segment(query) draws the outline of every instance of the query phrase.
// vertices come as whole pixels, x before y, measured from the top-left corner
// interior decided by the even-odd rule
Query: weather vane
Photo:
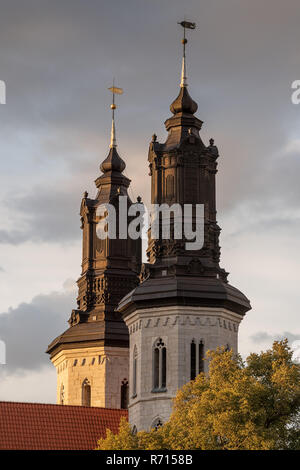
[[[181,87],[185,87],[187,86],[186,67],[185,53],[187,41],[186,36],[186,29],[192,29],[192,30],[196,28],[196,23],[187,21],[183,20],[185,21],[179,22],[177,23],[182,26],[184,30],[184,36],[181,42],[182,42],[183,46],[183,55],[182,66],[181,81],[180,85]]]
[[[117,106],[116,107],[115,100],[115,94],[123,94],[123,89],[121,88],[115,87],[114,82],[114,78],[113,81],[113,86],[109,88],[109,91],[111,91],[113,96],[112,100],[112,104],[110,106],[112,110],[112,120],[111,137],[110,148],[114,148],[117,147],[116,140],[115,122],[114,117],[114,113]]]

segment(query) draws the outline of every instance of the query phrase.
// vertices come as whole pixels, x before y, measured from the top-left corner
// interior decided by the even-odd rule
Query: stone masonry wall
[[[169,418],[172,407],[172,399],[176,394],[177,390],[190,380],[190,346],[193,339],[197,345],[202,341],[204,345],[204,350],[213,349],[219,346],[227,346],[237,353],[238,328],[242,317],[228,310],[208,308],[175,306],[173,307],[155,308],[139,310],[131,314],[126,320],[130,335],[130,379],[129,402],[129,419],[131,424],[139,430],[148,430],[156,419],[160,418],[163,422]],[[153,392],[153,345],[160,337],[167,347],[167,392]],[[134,346],[137,350],[137,396],[132,398],[132,367]],[[204,361],[204,371],[207,372],[208,368],[207,361]]]
[[[120,408],[121,398],[121,384],[124,379],[128,379],[128,359],[129,353],[127,348],[121,348],[98,347],[96,348],[81,348],[61,351],[52,360],[57,372],[57,402],[59,405],[62,384],[64,388],[64,404],[69,405],[82,405],[82,382],[87,379],[91,387],[91,406],[111,408]]]

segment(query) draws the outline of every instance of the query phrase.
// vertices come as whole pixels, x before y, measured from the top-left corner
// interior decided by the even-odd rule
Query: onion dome
[[[178,97],[174,100],[170,107],[171,112],[175,115],[176,114],[181,113],[192,114],[192,115],[197,112],[198,107],[197,103],[191,98],[189,94],[186,86],[182,86],[179,93]]]
[[[113,171],[122,173],[127,165],[125,163],[119,155],[117,151],[116,146],[112,146],[114,147],[110,147],[110,150],[108,155],[106,159],[101,163],[100,168],[103,173],[105,173]]]

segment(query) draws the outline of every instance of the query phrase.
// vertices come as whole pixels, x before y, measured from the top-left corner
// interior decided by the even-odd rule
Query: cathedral
[[[184,29],[182,70],[179,94],[169,107],[172,114],[165,122],[167,137],[165,142],[158,142],[157,137],[153,135],[148,154],[151,185],[151,203],[157,205],[204,206],[203,246],[187,250],[185,237],[175,237],[175,215],[170,214],[170,235],[168,239],[161,236],[164,223],[163,217],[159,217],[159,237],[153,238],[150,228],[148,234],[147,263],[142,263],[141,238],[122,237],[118,226],[116,237],[101,239],[97,236],[97,225],[101,218],[96,209],[110,203],[119,214],[121,195],[126,198],[127,209],[142,201],[132,201],[127,193],[131,181],[124,175],[125,163],[118,153],[115,134],[114,101],[112,105],[113,115],[110,151],[100,166],[101,174],[95,181],[97,190],[94,200],[85,192],[80,209],[82,236],[82,271],[78,282],[77,308],[71,312],[68,329],[51,342],[47,350],[57,373],[57,404],[118,409],[128,409],[130,423],[134,432],[158,427],[168,420],[177,390],[201,372],[207,373],[208,364],[204,359],[206,351],[221,346],[237,352],[239,324],[251,306],[244,294],[229,284],[227,271],[220,266],[219,228],[216,217],[216,177],[219,152],[212,138],[206,146],[201,137],[202,120],[195,116],[198,106],[188,92],[185,52],[186,45],[185,28],[194,29],[189,22],[181,22]],[[196,223],[196,216],[192,211],[192,225]],[[119,90],[113,87],[113,94]]]

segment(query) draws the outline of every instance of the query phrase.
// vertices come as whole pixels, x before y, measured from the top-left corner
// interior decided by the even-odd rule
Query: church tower
[[[154,135],[150,144],[148,159],[151,179],[151,199],[153,204],[179,204],[184,214],[184,205],[192,205],[194,209],[198,203],[204,206],[204,244],[196,249],[187,249],[186,238],[176,239],[175,234],[175,215],[171,213],[171,236],[165,240],[161,235],[165,218],[159,218],[159,237],[155,239],[149,237],[148,252],[149,263],[142,265],[142,283],[123,298],[118,308],[129,329],[130,343],[130,375],[129,421],[137,431],[159,426],[169,418],[172,407],[172,401],[178,389],[202,371],[207,371],[207,363],[203,360],[206,351],[222,345],[237,352],[238,330],[242,318],[251,307],[247,298],[238,290],[230,285],[227,279],[228,273],[220,267],[219,227],[216,218],[216,194],[215,181],[219,154],[212,138],[207,147],[203,142],[199,133],[203,123],[195,115],[198,107],[188,92],[185,58],[185,28],[194,29],[195,23],[181,22],[184,29],[182,70],[179,94],[170,107],[172,115],[165,123],[168,134],[166,143],[159,143]],[[191,217],[195,226],[196,220],[194,210]]]
[[[101,220],[98,209],[109,204],[115,207],[118,221],[120,196],[125,196],[128,208],[133,204],[128,195],[129,180],[123,173],[126,165],[117,152],[114,114],[115,108],[115,93],[122,94],[122,89],[113,86],[109,89],[113,92],[111,142],[108,156],[100,166],[102,173],[96,180],[97,193],[94,200],[85,193],[81,203],[80,214],[83,234],[82,257],[82,272],[78,282],[77,309],[72,311],[68,329],[50,344],[47,351],[57,371],[57,404],[95,406],[111,408],[126,408],[128,399],[128,369],[129,345],[128,330],[120,314],[116,310],[119,300],[138,285],[141,260],[141,240],[121,239],[117,231],[115,239],[102,239],[97,237],[97,225]]]

